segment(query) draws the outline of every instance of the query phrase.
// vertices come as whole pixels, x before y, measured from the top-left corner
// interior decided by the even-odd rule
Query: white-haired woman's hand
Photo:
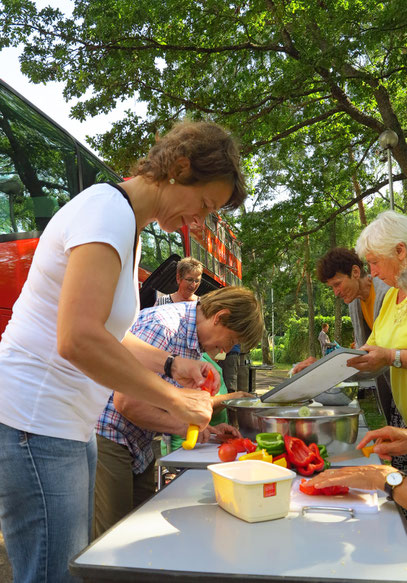
[[[354,357],[347,361],[347,367],[353,367],[360,371],[371,371],[373,372],[379,370],[384,367],[391,365],[392,351],[391,349],[380,347],[379,346],[363,345],[360,349],[366,351],[366,354]]]

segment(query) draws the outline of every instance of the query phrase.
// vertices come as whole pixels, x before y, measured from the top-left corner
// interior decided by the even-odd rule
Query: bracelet
[[[166,360],[164,366],[164,374],[170,378],[174,378],[172,376],[172,370],[171,372],[173,362],[175,358],[175,355],[170,355]]]

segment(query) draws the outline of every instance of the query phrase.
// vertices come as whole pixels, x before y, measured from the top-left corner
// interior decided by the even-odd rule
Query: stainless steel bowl
[[[310,407],[311,416],[301,417],[298,414],[300,407],[273,407],[264,412],[260,411],[255,414],[257,418],[255,425],[260,428],[260,432],[275,432],[300,438],[308,444],[313,442],[327,447],[328,453],[333,454],[343,453],[354,448],[358,432],[360,409],[355,407]]]
[[[251,398],[247,397],[248,398],[236,399],[231,399],[223,401],[223,403],[228,410],[230,423],[238,427],[243,436],[254,440],[257,433],[261,432],[260,419],[256,414],[258,413],[267,415],[273,404],[269,403],[263,403],[259,398],[255,397]],[[309,401],[307,401],[300,404],[303,405],[309,404]],[[299,405],[297,402],[295,405]]]

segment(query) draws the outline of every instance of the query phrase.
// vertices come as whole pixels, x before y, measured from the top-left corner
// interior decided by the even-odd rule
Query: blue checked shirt
[[[145,309],[141,311],[130,331],[136,336],[151,345],[176,355],[197,360],[202,357],[197,335],[196,324],[196,309],[197,301],[168,304]],[[138,474],[144,471],[154,458],[152,447],[152,442],[155,432],[143,429],[133,424],[115,410],[113,403],[113,394],[112,394],[96,426],[96,430],[99,435],[123,445],[127,446],[132,456],[132,468],[134,473]],[[159,374],[163,379],[179,387],[175,381],[163,374]]]

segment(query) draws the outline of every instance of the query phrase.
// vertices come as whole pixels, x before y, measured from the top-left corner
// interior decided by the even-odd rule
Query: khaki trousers
[[[92,531],[93,539],[98,537],[151,496],[155,491],[154,471],[155,461],[154,459],[142,474],[134,474],[132,470],[132,456],[127,447],[101,436],[97,434],[98,456],[95,489],[93,526]]]

